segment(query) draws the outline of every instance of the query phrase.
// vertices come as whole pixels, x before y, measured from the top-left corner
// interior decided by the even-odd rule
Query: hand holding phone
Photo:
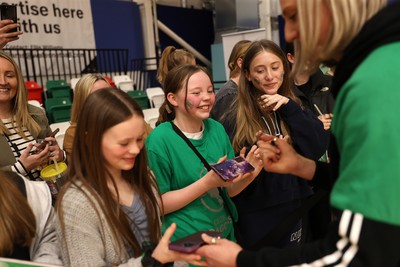
[[[198,249],[201,246],[205,244],[206,243],[202,240],[201,235],[204,233],[208,235],[213,237],[217,237],[221,238],[222,236],[223,235],[219,232],[213,231],[199,231],[195,233],[182,238],[170,243],[168,249],[186,253],[191,253]]]
[[[48,141],[44,140],[43,140],[37,148],[32,152],[33,154],[39,152],[39,151],[44,149],[48,143]],[[56,129],[47,136],[48,137],[55,137],[55,136],[59,131],[60,129],[58,128]]]
[[[17,9],[16,5],[12,5],[2,4],[0,6],[0,19],[3,20],[13,20],[14,23],[17,23]],[[14,28],[7,32],[17,32],[18,30],[18,28]]]
[[[246,173],[254,171],[255,169],[252,165],[241,156],[240,156],[215,164],[211,165],[212,169],[225,181],[229,181],[234,179],[236,178],[241,174],[246,174]]]

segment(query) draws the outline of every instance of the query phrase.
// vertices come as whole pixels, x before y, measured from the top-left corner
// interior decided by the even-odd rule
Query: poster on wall
[[[70,0],[66,1],[58,0],[7,0],[0,2],[3,4],[16,5],[17,9],[18,22],[23,33],[19,40],[9,43],[6,48],[37,48],[41,49],[54,48],[82,48],[91,49],[95,48],[95,43],[91,5],[90,0]]]
[[[57,79],[61,78],[69,81],[70,78],[81,75],[82,71],[91,65],[91,59],[87,59],[83,49],[96,49],[91,4],[90,0],[70,0],[66,1],[56,0],[6,0],[0,2],[1,4],[16,5],[18,21],[20,25],[20,29],[23,33],[19,38],[19,40],[8,43],[4,48],[19,64],[25,80],[34,80],[44,86],[48,78]]]

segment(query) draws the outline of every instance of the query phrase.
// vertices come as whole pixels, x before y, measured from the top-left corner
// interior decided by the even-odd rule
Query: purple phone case
[[[217,164],[211,165],[213,169],[223,180],[227,181],[235,179],[235,178],[241,174],[244,174],[250,172],[254,170],[254,167],[242,157],[240,156],[233,158],[222,162]]]
[[[182,238],[172,242],[169,245],[169,249],[186,253],[191,253],[195,251],[196,249],[205,244],[201,237],[202,232],[203,233],[207,233],[205,234],[215,237],[222,237],[222,235],[220,232],[212,231],[200,231]]]

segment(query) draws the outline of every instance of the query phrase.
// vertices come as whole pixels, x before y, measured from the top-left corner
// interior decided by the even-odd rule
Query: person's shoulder
[[[19,175],[24,182],[26,189],[27,199],[34,214],[40,214],[40,216],[46,216],[43,214],[49,214],[52,204],[52,197],[48,186],[45,181],[32,181],[26,178],[21,175]]]
[[[108,201],[93,190],[95,189],[90,190],[84,185],[78,181],[76,181],[75,184],[66,184],[62,190],[66,190],[58,198],[59,204],[58,206],[59,212],[62,212],[65,221],[76,220],[80,220],[74,223],[81,225],[79,226],[86,225],[83,227],[91,227],[95,224],[101,224],[105,217],[104,211],[102,207],[102,203]]]
[[[330,87],[332,83],[333,77],[329,75],[324,74],[319,68],[314,74],[310,77],[312,81],[312,84],[314,84],[318,87]]]
[[[393,52],[398,50],[400,46],[400,42],[393,42],[388,44],[380,46],[374,49],[365,59],[365,60],[360,63],[356,71],[360,69],[364,70],[365,69],[372,72],[385,74],[384,76],[388,77],[392,77],[398,79],[398,77],[394,75],[394,76],[390,74],[390,70],[397,69],[400,65],[400,61],[396,60],[393,60]],[[374,68],[375,65],[375,70]]]
[[[234,81],[230,80],[227,82],[221,87],[216,95],[216,101],[220,100],[225,97],[229,95],[233,95],[233,96],[237,95],[238,91],[238,87]]]
[[[48,186],[45,181],[33,181],[29,180],[26,178],[21,176],[25,183],[27,190],[28,195],[30,190],[37,192],[35,193],[39,192],[40,195],[46,195],[50,196],[50,192]]]
[[[48,122],[45,111],[42,108],[28,104],[28,112],[31,117],[42,127],[44,127],[48,126]]]
[[[73,183],[68,184],[66,188],[64,188],[65,192],[62,198],[62,202],[67,204],[66,206],[70,205],[74,203],[86,203],[90,201],[89,198],[93,198],[89,192],[89,191],[81,182],[77,181],[76,184],[71,184]]]
[[[28,106],[28,112],[32,115],[44,115],[45,113],[45,111],[41,108],[30,104],[26,105]]]
[[[208,118],[203,121],[203,122],[205,126],[205,128],[208,128],[214,131],[215,130],[220,130],[225,131],[225,130],[222,124],[219,122],[211,118]]]
[[[352,88],[352,91],[356,97],[363,97],[363,99],[370,99],[371,103],[376,101],[377,98],[381,97],[385,97],[389,94],[393,97],[400,92],[391,90],[398,84],[399,79],[396,75],[392,75],[393,71],[400,68],[400,61],[392,60],[393,55],[400,47],[400,43],[397,42],[378,47],[371,52],[358,66],[343,87],[346,88]],[[375,93],[378,87],[380,91],[380,94]],[[371,77],[383,77],[378,79],[371,79]],[[357,90],[354,89],[356,86]]]
[[[238,89],[238,85],[232,80],[231,79],[227,81],[220,89],[221,92],[227,90],[233,90],[231,89],[235,90],[235,89],[237,90]]]
[[[155,127],[150,133],[149,136],[161,135],[172,130],[171,122],[167,121],[165,122],[164,122]]]
[[[65,136],[72,136],[72,138],[75,134],[75,133],[77,126],[76,124],[72,124],[66,129],[65,134]]]
[[[203,120],[203,122],[206,128],[207,126],[210,127],[215,126],[213,125],[220,123],[214,119],[210,117],[208,118]]]
[[[155,127],[146,138],[146,143],[147,147],[148,145],[161,140],[168,139],[169,139],[171,135],[170,133],[174,131],[173,130],[170,122],[168,121],[169,122],[164,122]]]

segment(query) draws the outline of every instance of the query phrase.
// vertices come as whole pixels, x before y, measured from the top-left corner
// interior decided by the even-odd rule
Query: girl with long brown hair
[[[254,41],[247,50],[242,62],[242,72],[239,84],[239,93],[222,122],[227,132],[232,139],[233,147],[237,154],[242,146],[248,147],[257,141],[256,133],[260,131],[278,137],[286,136],[285,140],[289,143],[300,153],[310,158],[317,159],[325,152],[328,136],[324,130],[323,125],[311,111],[301,108],[299,99],[292,93],[289,65],[285,55],[279,46],[272,41],[264,40]],[[302,200],[312,194],[311,187],[303,180],[291,175],[277,174],[262,170],[257,179],[233,199],[237,207],[239,216],[238,225],[243,237],[242,246],[251,247],[262,242],[263,238],[290,214],[300,207]],[[274,241],[268,239],[271,245],[278,247],[296,245],[301,243],[302,222],[299,218]]]
[[[144,146],[145,123],[141,107],[128,95],[119,89],[108,88],[91,93],[85,103],[79,117],[74,141],[70,166],[70,181],[63,188],[59,196],[57,206],[60,226],[58,232],[61,241],[64,264],[75,266],[91,265],[96,266],[112,266],[128,263],[138,267],[143,263],[149,267],[149,260],[158,264],[181,260],[189,261],[200,259],[194,255],[186,255],[167,250],[168,241],[175,229],[175,225],[170,227],[157,247],[144,257],[139,257],[146,249],[148,243],[157,244],[161,236],[159,216],[161,215],[158,189],[154,178],[147,164],[147,156]]]
[[[107,88],[111,86],[107,80],[103,75],[95,73],[90,73],[80,78],[75,87],[74,92],[74,100],[72,105],[71,114],[70,126],[67,128],[63,142],[63,148],[66,153],[67,161],[69,163],[71,155],[73,141],[76,129],[77,121],[81,110],[85,100],[91,93],[103,88]]]

